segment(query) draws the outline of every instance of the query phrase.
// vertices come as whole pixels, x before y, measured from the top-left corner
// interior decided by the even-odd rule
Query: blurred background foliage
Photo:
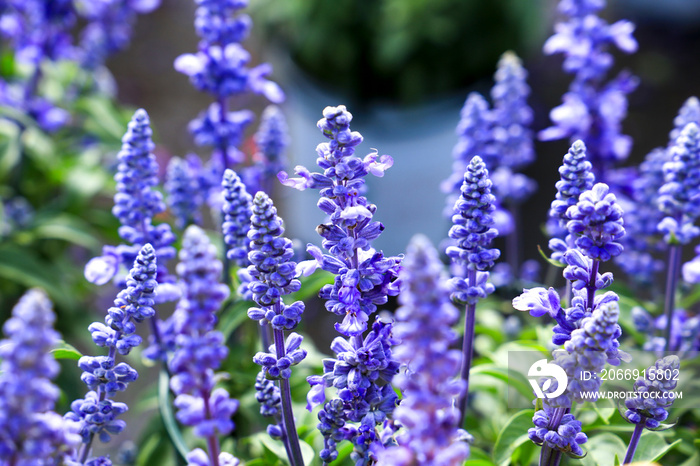
[[[389,101],[415,104],[431,97],[448,94],[492,73],[494,64],[505,49],[523,52],[535,46],[541,37],[544,19],[542,1],[496,0],[486,2],[477,0],[386,0],[365,2],[352,0],[291,0],[284,2],[257,0],[253,5],[259,32],[278,46],[286,49],[300,69],[319,82],[357,101]]]

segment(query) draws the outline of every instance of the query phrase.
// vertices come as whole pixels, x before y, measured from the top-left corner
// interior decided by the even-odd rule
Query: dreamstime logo
[[[548,363],[546,359],[541,359],[532,364],[528,372],[529,381],[537,398],[554,398],[563,394],[567,387],[568,382],[568,378],[564,369],[557,365],[552,363]],[[545,393],[552,385],[552,377],[557,383],[557,387],[555,391],[551,393]],[[543,377],[548,377],[541,388],[537,381]],[[532,380],[535,376],[537,380]]]

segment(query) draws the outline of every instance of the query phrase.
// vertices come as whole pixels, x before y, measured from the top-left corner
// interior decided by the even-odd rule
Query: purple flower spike
[[[199,167],[194,167],[185,160],[178,157],[173,157],[168,164],[165,185],[165,189],[168,194],[167,202],[170,209],[175,217],[178,228],[183,229],[191,223],[197,224],[201,223],[201,216],[199,210],[204,201],[198,180],[200,174],[195,170]]]
[[[609,192],[609,187],[603,183],[598,183],[592,189],[581,194],[577,203],[567,209],[567,215],[570,219],[566,226],[572,235],[577,235],[576,244],[586,255],[595,260],[607,261],[621,253],[623,248],[619,241],[625,234],[621,207],[617,204],[615,195]]]
[[[667,242],[672,243],[688,244],[692,239],[700,235],[700,229],[693,224],[700,215],[700,131],[696,123],[689,123],[682,131],[671,150],[671,159],[663,165],[665,183],[659,190],[659,208],[668,216],[659,223],[658,229],[664,233]]]
[[[557,430],[553,430],[549,428],[554,410],[545,403],[544,409],[536,412],[533,418],[534,427],[528,430],[528,435],[531,440],[538,445],[547,444],[550,448],[583,457],[584,453],[580,445],[586,443],[588,439],[585,433],[581,432],[582,425],[580,421],[576,420],[573,414],[565,414],[562,418]]]
[[[261,174],[264,180],[273,176],[286,167],[286,160],[285,153],[290,141],[288,126],[284,115],[281,109],[275,105],[270,105],[263,111],[260,124],[254,138],[258,151],[256,155],[258,159],[256,162],[262,165],[263,169]]]
[[[490,92],[494,103],[493,114],[494,127],[492,131],[493,139],[501,158],[500,164],[516,170],[528,165],[534,161],[535,156],[533,147],[532,132],[529,128],[533,118],[533,112],[526,102],[530,89],[526,82],[527,72],[523,66],[521,60],[512,52],[505,52],[499,61],[495,77],[495,84]]]
[[[116,354],[128,355],[132,349],[141,343],[141,339],[136,333],[136,324],[154,316],[154,310],[157,269],[155,249],[149,244],[145,244],[141,249],[126,280],[126,288],[119,292],[114,302],[114,306],[109,309],[104,324],[96,322],[89,326],[93,341],[99,346],[108,348],[108,354],[104,356],[83,356],[77,364],[84,371],[81,378],[90,390],[83,399],[75,400],[71,405],[71,412],[67,413],[65,418],[79,423],[83,446],[79,452],[80,462],[84,463],[88,457],[93,437],[97,435],[102,442],[110,442],[111,436],[121,432],[126,426],[126,422],[117,418],[128,409],[126,404],[113,401],[112,397],[119,391],[125,390],[129,383],[137,379],[138,373],[125,362],[116,363]]]
[[[401,403],[394,411],[394,419],[406,429],[397,439],[399,446],[387,448],[378,455],[378,464],[395,466],[415,463],[461,465],[469,454],[469,445],[461,439],[458,427],[459,414],[451,401],[465,389],[462,381],[454,378],[461,364],[461,351],[448,348],[457,338],[451,328],[459,320],[459,312],[450,302],[442,265],[436,251],[427,238],[416,235],[409,244],[400,277],[404,287],[399,298],[401,306],[396,312],[395,336],[402,341],[394,353],[394,358],[403,365],[403,370],[395,378],[396,386],[401,389],[404,396]]]
[[[658,360],[644,372],[646,376],[638,378],[634,385],[634,391],[639,395],[633,398],[629,398],[624,402],[627,410],[624,416],[630,423],[641,425],[649,429],[655,429],[659,427],[661,422],[665,421],[668,417],[668,410],[675,401],[674,390],[677,384],[680,365],[679,357],[672,355]]]
[[[143,245],[148,244],[152,245],[159,259],[157,280],[160,285],[166,285],[158,297],[159,302],[165,302],[168,295],[167,286],[175,280],[169,275],[165,262],[175,256],[175,250],[172,246],[176,239],[168,224],[152,225],[153,218],[164,211],[166,207],[161,194],[155,189],[158,184],[158,165],[152,152],[155,146],[151,138],[152,134],[149,117],[145,110],[139,109],[135,113],[122,140],[122,147],[118,155],[119,164],[115,175],[116,191],[112,213],[120,220],[121,226],[118,231],[121,238],[131,245],[123,244],[115,247],[107,246],[103,249],[103,255],[90,261],[85,269],[85,275],[88,280],[97,284],[103,284],[118,276],[120,266],[131,267]],[[116,281],[119,286],[124,284],[123,277]]]
[[[495,198],[491,193],[491,182],[488,176],[488,171],[480,157],[476,156],[471,161],[464,175],[460,198],[456,202],[454,207],[453,224],[449,233],[450,238],[456,241],[456,245],[447,248],[446,253],[454,263],[462,266],[467,270],[483,272],[491,268],[493,264],[500,256],[500,251],[489,247],[493,239],[498,235],[498,231],[492,227]],[[453,279],[454,292],[452,297],[460,302],[469,303],[475,303],[479,298],[492,292],[494,288],[486,285],[485,280],[488,276],[483,274],[484,280],[476,280],[465,285],[458,282],[457,278]],[[479,290],[470,290],[476,286]]]
[[[284,230],[282,221],[277,215],[276,209],[268,195],[259,190],[254,198],[250,228],[248,235],[250,252],[247,257],[251,264],[247,270],[251,278],[249,289],[259,307],[248,310],[248,316],[262,325],[270,325],[275,343],[269,347],[269,353],[258,352],[253,359],[255,363],[262,366],[262,373],[266,379],[278,380],[282,411],[281,421],[284,426],[284,440],[291,465],[302,465],[303,461],[291,405],[291,393],[289,381],[292,371],[292,367],[300,363],[307,355],[306,350],[299,348],[304,338],[292,331],[285,340],[284,332],[296,328],[300,321],[305,305],[299,301],[287,305],[282,300],[282,296],[292,293],[300,289],[300,282],[296,277],[296,264],[292,259],[294,252],[291,241],[283,236]],[[280,429],[273,424],[269,430],[274,437],[279,437]]]
[[[216,249],[203,230],[193,224],[185,232],[177,270],[183,293],[174,313],[167,325],[173,328],[174,340],[168,344],[175,349],[168,365],[172,374],[170,386],[176,396],[174,403],[177,409],[176,417],[184,425],[193,427],[194,434],[207,439],[209,445],[216,445],[215,451],[209,451],[210,455],[218,455],[218,435],[228,435],[235,428],[232,418],[238,407],[238,401],[231,398],[224,388],[213,389],[216,383],[215,372],[228,354],[223,335],[214,329],[217,319],[216,315],[229,293],[229,288],[219,282],[223,266],[216,256]]]
[[[4,323],[3,332],[6,338],[0,342],[0,459],[12,458],[16,464],[32,464],[39,457],[58,465],[70,460],[70,451],[79,445],[81,438],[78,434],[79,424],[63,418],[53,410],[60,392],[52,382],[58,373],[59,367],[50,352],[59,341],[59,335],[53,328],[55,316],[49,300],[42,290],[34,289],[27,292],[12,310],[12,316]]]
[[[461,111],[461,118],[456,130],[459,139],[453,150],[452,156],[454,160],[453,164],[452,175],[441,183],[441,190],[447,194],[447,214],[452,216],[452,209],[464,180],[464,174],[472,157],[479,155],[484,161],[494,162],[495,156],[492,149],[491,120],[491,115],[488,102],[479,94],[474,92],[469,94]]]
[[[280,172],[278,178],[284,184],[301,190],[311,188],[320,190],[319,209],[329,216],[329,222],[316,227],[328,255],[312,244],[306,249],[314,259],[298,264],[298,273],[310,274],[319,267],[337,276],[333,284],[324,286],[319,293],[329,311],[343,317],[335,326],[336,330],[347,338],[335,338],[333,346],[337,358],[325,361],[323,376],[311,376],[307,379],[312,387],[307,397],[309,410],[325,401],[324,389],[332,384],[337,389],[337,397],[325,403],[319,413],[319,429],[324,437],[324,448],[320,454],[325,465],[337,457],[336,444],[343,438],[352,441],[355,446],[353,457],[358,465],[372,459],[372,446],[380,442],[375,427],[385,421],[395,405],[396,395],[386,383],[386,371],[391,372],[390,348],[394,343],[391,334],[391,324],[375,320],[370,333],[363,338],[372,314],[392,296],[398,295],[398,272],[401,258],[385,256],[370,245],[384,230],[383,224],[372,219],[377,208],[363,196],[366,175],[371,174],[381,177],[394,161],[389,155],[380,155],[375,151],[363,158],[355,156],[356,147],[363,141],[362,135],[350,129],[352,116],[343,105],[336,107],[326,107],[317,126],[329,141],[317,145],[317,164],[323,171],[311,173],[304,166],[294,169],[301,178],[290,178],[286,172]],[[336,378],[333,371],[336,363],[339,371]]]
[[[562,53],[564,57],[563,68],[568,73],[575,75],[567,93],[563,97],[563,104],[550,111],[550,118],[555,125],[540,132],[539,137],[543,140],[568,138],[572,141],[579,139],[584,141],[589,151],[589,157],[601,181],[606,181],[605,172],[615,164],[626,159],[633,144],[629,136],[621,134],[621,122],[627,114],[627,95],[637,87],[637,79],[624,71],[613,79],[606,81],[607,73],[615,62],[610,50],[612,46],[628,54],[637,50],[637,43],[633,36],[634,24],[623,20],[610,25],[595,14],[606,5],[604,0],[583,2],[572,0],[561,0],[559,10],[566,18],[555,25],[555,33],[544,44],[544,54]]]
[[[240,267],[247,267],[250,263],[248,259],[249,243],[247,236],[250,228],[250,218],[252,214],[252,198],[245,186],[238,176],[233,170],[226,169],[222,182],[224,201],[222,209],[224,214],[222,228],[226,245],[229,249],[226,253],[228,259],[234,262]]]

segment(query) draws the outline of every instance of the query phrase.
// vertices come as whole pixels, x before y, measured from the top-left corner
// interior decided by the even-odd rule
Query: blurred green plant
[[[404,103],[415,103],[430,97],[462,89],[490,74],[503,50],[515,50],[519,55],[539,43],[542,33],[542,0],[527,2],[516,0],[391,0],[369,1],[343,0],[290,0],[283,2],[268,0],[254,0],[251,4],[256,20],[256,28],[288,51],[295,63],[311,77],[348,96],[360,100],[389,100]]]
[[[59,315],[59,331],[70,333],[71,323],[83,314],[84,303],[92,289],[83,277],[81,264],[87,260],[88,255],[98,251],[103,239],[116,236],[117,223],[98,194],[107,191],[114,183],[109,171],[130,113],[116,106],[110,94],[111,76],[85,72],[76,63],[67,61],[53,62],[46,61],[41,64],[41,79],[36,93],[70,114],[68,124],[51,133],[44,131],[34,119],[9,106],[0,106],[0,320],[4,320],[21,294],[29,287],[42,287],[56,304]],[[31,70],[15,62],[12,54],[5,52],[1,58],[0,75],[6,83],[23,80]]]

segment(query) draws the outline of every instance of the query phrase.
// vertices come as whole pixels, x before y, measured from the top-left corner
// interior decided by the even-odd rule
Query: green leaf
[[[495,466],[494,462],[486,460],[478,459],[476,460],[467,460],[464,464],[464,466]]]
[[[567,265],[559,261],[552,259],[545,254],[540,245],[537,245],[537,250],[538,248],[539,253],[545,261],[554,266],[559,268],[563,268]]]
[[[655,432],[644,432],[641,437],[634,457],[635,461],[647,461],[654,462],[659,460],[669,451],[679,444],[683,440],[679,439],[668,445],[662,435]]]
[[[584,449],[588,451],[588,455],[581,459],[581,464],[585,466],[593,466],[614,464],[614,459],[616,455],[624,455],[627,447],[623,441],[616,435],[611,433],[603,433],[590,438],[584,445]]]
[[[697,451],[685,461],[681,464],[678,466],[697,466],[700,462],[700,452]]]
[[[493,460],[499,466],[506,466],[510,463],[510,459],[515,449],[529,440],[527,432],[532,425],[533,410],[527,409],[519,412],[509,419],[499,433],[493,451]]]
[[[67,290],[61,285],[61,276],[56,267],[51,264],[39,259],[31,249],[22,248],[14,244],[10,245],[0,246],[0,276],[10,281],[29,287],[39,287],[46,291],[54,303],[67,307],[71,300],[67,294]]]
[[[353,444],[347,441],[344,441],[337,445],[337,450],[338,454],[337,459],[330,464],[330,466],[338,466],[343,464],[344,460],[350,456],[353,450]]]
[[[4,177],[5,175],[9,174],[21,159],[21,147],[19,139],[19,128],[15,125],[9,122],[0,119],[0,177]]]
[[[55,148],[53,141],[50,136],[38,128],[27,128],[24,132],[22,138],[22,142],[25,148],[25,152],[35,163],[38,168],[43,169],[49,169],[54,167],[59,160],[59,155]]]
[[[119,112],[110,100],[105,98],[91,96],[80,100],[77,104],[77,108],[81,110],[89,116],[85,124],[87,130],[93,132],[105,140],[120,140],[126,129],[126,127]]]
[[[290,300],[297,301],[304,301],[313,296],[317,296],[319,291],[324,285],[333,283],[334,279],[334,275],[329,272],[319,269],[308,277],[300,277],[301,285],[300,290],[290,295]]]
[[[220,318],[220,322],[218,328],[223,334],[226,339],[242,324],[248,320],[247,311],[250,307],[255,306],[255,302],[244,300],[239,300],[227,305]]]
[[[621,466],[621,464],[619,458],[617,454],[615,454],[614,462],[614,466]]]
[[[282,441],[273,439],[265,433],[260,433],[255,436],[264,446],[266,448],[276,455],[279,459],[288,464],[289,462],[285,448]],[[313,460],[315,453],[312,447],[304,441],[300,441],[301,452],[304,460],[304,464],[309,465]]]
[[[76,348],[62,340],[60,340],[50,352],[54,357],[56,359],[64,359],[79,360],[83,356]]]
[[[62,240],[91,249],[98,249],[101,243],[92,235],[88,232],[89,228],[87,224],[81,220],[68,214],[61,214],[54,217],[48,218],[42,221],[37,220],[38,225],[31,231],[37,239],[58,239]]]
[[[533,398],[533,393],[532,388],[523,374],[490,364],[483,364],[471,368],[470,373],[471,375],[475,375],[479,374],[489,376],[502,381],[508,385],[513,387],[526,398]]]
[[[173,404],[170,398],[169,381],[169,376],[165,368],[161,367],[159,378],[158,397],[160,413],[165,427],[171,442],[184,461],[190,450],[187,446],[178,427],[173,410]]]

